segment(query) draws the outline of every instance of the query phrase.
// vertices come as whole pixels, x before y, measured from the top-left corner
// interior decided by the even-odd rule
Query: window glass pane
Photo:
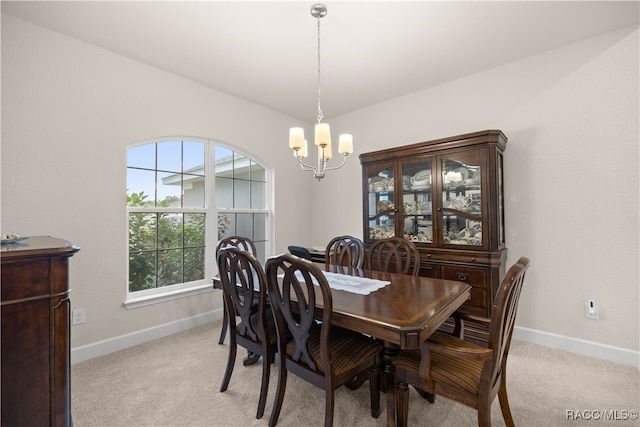
[[[266,173],[264,168],[256,163],[252,161],[251,162],[251,180],[254,181],[266,182]]]
[[[239,153],[235,153],[234,156],[233,172],[233,176],[235,179],[250,180],[251,174],[251,161],[245,156]]]
[[[184,251],[184,282],[187,282],[204,279],[204,261],[205,247],[197,247],[195,248],[186,248]]]
[[[224,178],[220,177],[216,177],[215,197],[216,201],[216,206],[219,208],[233,208],[233,179]]]
[[[155,288],[156,272],[156,251],[136,251],[130,250],[129,255],[129,291],[132,292],[148,289]]]
[[[158,228],[158,245],[159,249],[172,248],[178,248],[182,247],[182,235],[183,225],[182,221],[183,215],[180,213],[163,213],[159,215]]]
[[[182,192],[181,185],[182,175],[163,172],[158,172],[157,200],[157,206],[166,207],[181,207],[181,196]]]
[[[218,222],[217,220],[218,228],[218,240],[235,235],[235,214],[230,214],[223,213],[218,215]]]
[[[174,142],[162,142],[157,144],[157,169],[159,170],[175,172],[182,172],[182,144],[179,140]]]
[[[127,169],[127,186],[128,206],[153,206],[155,203],[155,171],[151,171],[135,169]]]
[[[256,247],[257,254],[256,256],[262,265],[264,265],[266,261],[266,256],[265,258],[266,250],[266,242],[260,241],[254,241],[254,243]]]
[[[216,177],[233,177],[233,151],[225,148],[217,146],[215,150],[215,173]]]
[[[253,240],[258,241],[266,240],[266,223],[267,215],[262,213],[254,213],[253,216]]]
[[[156,248],[156,225],[157,213],[129,213],[129,243],[130,251],[153,250]]]
[[[262,182],[252,181],[251,184],[251,209],[266,209],[266,183]]]
[[[189,175],[185,174],[183,177],[183,207],[199,207],[201,208],[205,206],[205,180],[203,176]]]
[[[237,213],[236,216],[236,223],[235,225],[237,235],[248,237],[253,240],[253,213]]]
[[[133,167],[151,169],[155,169],[155,144],[148,144],[134,147],[128,149],[127,154],[127,167]]]
[[[184,247],[205,246],[205,222],[206,214],[184,214]]]
[[[158,251],[158,268],[157,266],[158,274],[157,285],[158,287],[181,283],[183,282],[183,249],[173,249],[171,250],[164,250]]]
[[[233,206],[234,208],[247,209],[251,207],[251,188],[250,181],[234,179],[234,190],[233,192],[234,196]]]
[[[183,172],[187,172],[204,176],[205,152],[205,147],[204,143],[196,142],[191,142],[185,141],[183,144]]]

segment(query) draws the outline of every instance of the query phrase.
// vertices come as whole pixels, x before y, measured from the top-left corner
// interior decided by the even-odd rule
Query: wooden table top
[[[402,349],[419,348],[422,342],[427,338],[470,297],[470,286],[462,282],[365,270],[360,270],[360,276],[374,279],[391,281],[389,285],[367,295],[362,295],[340,290],[332,289],[333,307],[333,324],[352,330],[370,335],[398,346]],[[321,298],[319,288],[317,296]]]
[[[389,285],[367,295],[332,289],[333,309],[332,324],[373,336],[402,349],[418,348],[430,335],[470,297],[470,286],[462,282],[365,270],[359,270],[357,275],[374,279],[390,281]],[[322,306],[321,290],[317,288],[318,306]],[[214,288],[220,288],[219,280],[214,279]]]

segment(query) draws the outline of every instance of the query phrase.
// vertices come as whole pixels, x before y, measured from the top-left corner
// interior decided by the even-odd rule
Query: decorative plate
[[[16,237],[18,238],[6,239],[2,239],[1,238],[0,243],[4,245],[5,244],[15,243],[19,242],[28,238],[29,237]]]

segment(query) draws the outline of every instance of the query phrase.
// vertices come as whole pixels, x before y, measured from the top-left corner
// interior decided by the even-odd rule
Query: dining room
[[[548,420],[570,426],[565,410],[588,411],[596,401],[584,395],[587,371],[598,372],[598,383],[629,379],[637,389],[640,354],[638,265],[639,207],[639,15],[637,2],[404,2],[329,2],[319,38],[317,22],[305,2],[2,2],[2,142],[1,233],[62,238],[81,248],[68,262],[71,395],[86,425],[106,425],[98,409],[100,399],[128,409],[107,414],[119,425],[163,424],[220,425],[264,425],[268,418],[255,419],[261,364],[243,367],[241,351],[227,392],[219,392],[228,353],[228,344],[218,345],[224,314],[223,291],[213,287],[217,269],[215,248],[221,237],[253,231],[262,265],[294,245],[321,252],[334,236],[352,235],[370,245],[389,230],[421,247],[421,278],[459,281],[453,266],[471,268],[490,287],[473,290],[474,307],[487,312],[500,280],[522,256],[531,259],[514,326],[509,395],[516,424],[533,425],[544,409],[528,406],[544,392],[534,392],[547,369],[550,382],[571,382],[571,388],[559,387]],[[197,251],[180,250],[204,259],[195,280],[132,288],[135,270],[131,220],[147,215],[207,230]],[[320,178],[300,167],[299,151],[291,149],[290,128],[299,127],[312,136],[320,102],[318,85],[321,81],[323,112],[332,128],[335,151],[327,166],[345,164]],[[206,374],[188,381],[208,383],[195,395],[186,387],[174,389],[187,411],[167,403],[178,419],[149,403],[156,392],[171,401],[150,378],[138,378],[151,358],[164,371],[167,357]],[[353,390],[337,389],[336,425],[384,425],[388,414],[384,393],[380,419],[369,416],[368,384]],[[173,169],[132,162],[133,154],[168,143],[202,153],[203,172],[194,163]],[[314,413],[311,424],[322,423],[324,406],[305,403],[301,395],[322,392],[290,375],[278,425],[295,424],[294,414]],[[176,199],[151,196],[146,187],[130,192],[134,170],[161,175],[149,188],[180,189],[183,202],[202,176],[209,183],[201,206],[175,206]],[[439,397],[431,404],[409,389],[409,424],[417,424],[416,408],[426,408],[443,425],[477,423],[473,410],[453,421],[436,410],[458,414],[457,406]],[[460,157],[461,145],[426,153],[417,148],[481,133],[482,158]],[[341,132],[352,134],[351,153],[338,152]],[[205,395],[227,410],[223,415],[201,407]],[[257,198],[234,192],[222,194],[224,188],[260,189]],[[250,414],[233,422],[237,395]],[[158,267],[166,247],[146,249]],[[357,410],[341,403],[355,397],[366,404]],[[90,374],[92,369],[115,380],[110,386]],[[638,410],[607,402],[602,410]],[[170,342],[185,343],[191,338],[195,354]],[[151,406],[164,416],[156,419],[142,409]],[[455,188],[477,186],[466,197]],[[239,200],[259,201],[259,206],[233,204]],[[315,167],[316,151],[302,161]],[[492,419],[503,422],[496,402]],[[251,170],[258,178],[244,179],[243,170]],[[277,369],[271,369],[272,387],[277,383]],[[155,349],[144,357],[137,346]],[[272,390],[264,413],[271,414]],[[394,63],[395,54],[404,54],[404,62]],[[127,367],[127,354],[137,363]],[[98,393],[102,383],[109,397]],[[566,400],[567,389],[577,397]]]

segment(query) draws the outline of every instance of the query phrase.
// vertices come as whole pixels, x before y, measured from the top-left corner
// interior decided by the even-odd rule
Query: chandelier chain
[[[317,117],[318,123],[322,123],[323,115],[321,108],[321,60],[320,37],[320,20],[321,16],[319,15],[317,18],[317,58],[318,66],[317,64],[318,86],[318,113]]]

